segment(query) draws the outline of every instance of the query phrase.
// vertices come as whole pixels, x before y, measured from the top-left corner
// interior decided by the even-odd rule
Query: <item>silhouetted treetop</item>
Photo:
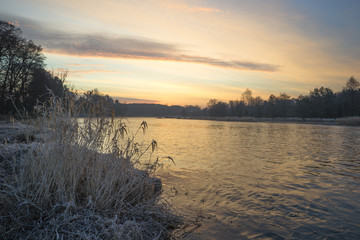
[[[360,83],[353,77],[355,76],[351,76],[347,82],[345,88],[345,90],[358,90],[360,87]]]
[[[17,27],[10,23],[5,21],[0,21],[0,107],[0,113],[14,112],[14,107],[21,109],[26,108],[30,113],[34,105],[46,101],[49,97],[48,92],[51,91],[57,96],[61,96],[66,88],[63,81],[59,81],[60,79],[45,70],[45,58],[42,52],[41,46],[37,45],[32,41],[26,39],[21,36],[21,30]],[[48,97],[45,98],[46,93]]]

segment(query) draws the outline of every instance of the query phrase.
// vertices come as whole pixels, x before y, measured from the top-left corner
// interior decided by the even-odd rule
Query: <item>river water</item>
[[[165,167],[159,174],[162,179],[167,200],[173,206],[174,210],[191,217],[197,216],[202,225],[184,238],[187,239],[360,239],[360,128],[353,127],[282,123],[261,123],[223,122],[199,120],[165,119],[148,118],[148,119],[130,118],[131,125],[140,124],[144,119],[148,124],[149,128],[145,138],[149,140],[153,138],[157,141],[159,149],[157,155],[174,157],[175,165],[164,159]]]

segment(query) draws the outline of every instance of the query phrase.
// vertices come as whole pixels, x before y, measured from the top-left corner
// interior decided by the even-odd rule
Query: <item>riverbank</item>
[[[295,118],[297,117],[289,118],[266,118],[246,117],[176,117],[179,119],[205,120],[218,121],[244,122],[265,122],[284,123],[288,123],[311,124],[316,124],[331,125],[354,126],[360,126],[360,117],[355,117],[337,118]]]
[[[143,151],[131,136],[127,136],[126,127],[121,123],[105,117],[86,119],[81,123],[61,108],[61,103],[56,103],[52,109],[46,109],[46,116],[32,120],[30,126],[14,122],[1,122],[0,130],[0,239],[7,239],[168,239],[182,234],[176,231],[184,225],[184,219],[170,210],[170,206],[162,200],[162,181],[154,175],[159,163],[149,161],[146,166],[137,162],[139,156]]]

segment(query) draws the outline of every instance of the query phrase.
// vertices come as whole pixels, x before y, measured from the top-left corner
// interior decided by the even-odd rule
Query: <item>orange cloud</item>
[[[68,64],[67,65],[67,66],[74,67],[105,67],[105,65],[101,64],[80,64],[74,63],[70,63]]]
[[[191,63],[204,64],[217,67],[234,69],[237,70],[255,71],[264,72],[275,72],[280,70],[280,66],[271,64],[262,63],[246,61],[239,61],[218,59],[209,57],[194,56],[188,55],[165,55],[160,52],[147,55],[148,54],[129,54],[113,51],[106,52],[101,50],[93,49],[88,49],[85,51],[83,51],[78,48],[66,48],[62,49],[45,49],[45,52],[55,54],[72,55],[84,57],[94,57],[117,58],[129,59],[144,60],[150,60],[167,61],[180,62]]]
[[[80,77],[84,74],[102,73],[119,73],[119,71],[114,71],[102,69],[88,69],[74,70],[63,68],[59,68],[55,69],[55,72],[65,72],[72,76],[75,76]],[[81,65],[80,63],[79,65]]]
[[[175,9],[183,11],[196,12],[221,12],[221,10],[214,8],[202,7],[186,4],[188,3],[182,2],[176,2],[168,3],[170,2],[165,2],[164,5],[168,8]]]
[[[79,34],[56,30],[45,27],[35,21],[28,21],[24,18],[19,18],[20,25],[23,27],[23,32],[32,39],[43,46],[45,52],[59,54],[78,56],[116,58],[131,59],[154,60],[182,62],[202,64],[224,68],[230,68],[236,70],[241,70],[267,72],[274,72],[279,71],[279,65],[274,64],[251,61],[215,58],[193,54],[189,54],[183,51],[180,45],[168,43],[137,37],[130,37],[110,36],[102,34]],[[26,28],[28,23],[38,26],[37,28]]]

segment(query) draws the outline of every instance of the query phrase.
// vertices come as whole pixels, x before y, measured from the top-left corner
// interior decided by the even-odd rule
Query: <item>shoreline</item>
[[[35,238],[52,239],[58,231],[65,238],[73,238],[81,236],[122,236],[126,239],[153,239],[157,237],[166,239],[186,231],[182,229],[185,219],[170,210],[169,206],[161,203],[162,185],[161,179],[150,172],[148,168],[140,168],[123,157],[108,153],[102,153],[86,146],[67,144],[72,141],[66,138],[61,140],[56,134],[66,128],[61,128],[55,132],[51,132],[56,138],[50,137],[41,129],[23,123],[0,120],[0,127],[0,185],[2,189],[0,205],[2,210],[0,212],[1,217],[0,238],[20,238],[30,235]],[[16,213],[20,216],[18,220],[10,218]],[[16,196],[23,196],[26,201],[17,200]],[[13,231],[21,226],[22,231]],[[82,229],[74,228],[77,224]],[[112,227],[106,227],[110,222]],[[28,220],[22,222],[23,217]]]
[[[134,116],[136,117],[130,116],[118,116],[118,118],[146,118],[173,119],[196,120],[218,121],[229,122],[236,122],[259,123],[284,123],[307,124],[323,125],[342,126],[355,126],[360,127],[360,116],[349,117],[339,118],[302,118],[298,117],[278,118],[270,118],[248,117],[192,117],[170,116]],[[9,124],[13,124],[9,117],[0,118],[0,125]]]
[[[164,117],[167,118],[190,120],[204,120],[213,121],[236,122],[249,122],[258,123],[256,122],[262,123],[266,122],[273,123],[286,123],[307,124],[330,125],[339,126],[360,126],[360,117],[356,117],[334,118],[299,118],[295,117],[291,118],[267,118],[245,117]]]

